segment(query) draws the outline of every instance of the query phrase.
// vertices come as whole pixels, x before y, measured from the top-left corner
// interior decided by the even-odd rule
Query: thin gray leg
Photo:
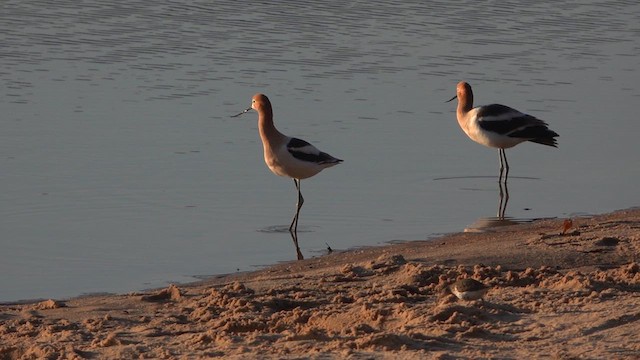
[[[293,179],[297,190],[298,197],[296,207],[296,211],[290,226],[289,229],[293,241],[296,248],[297,256],[298,260],[304,259],[299,247],[298,243],[297,230],[299,214],[301,208],[304,202],[304,199],[301,193],[300,186],[300,179]]]
[[[499,151],[500,167],[499,182],[502,182],[506,184],[508,176],[509,170],[509,166],[507,161],[506,154],[505,150],[501,148]],[[504,182],[503,180],[504,177]]]

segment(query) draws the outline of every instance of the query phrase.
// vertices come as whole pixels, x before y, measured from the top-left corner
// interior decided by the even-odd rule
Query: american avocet
[[[449,287],[450,291],[458,298],[462,300],[475,300],[480,299],[491,289],[481,282],[474,279],[469,278],[465,278],[457,281]]]
[[[255,94],[252,99],[251,107],[232,117],[237,117],[253,109],[258,112],[258,124],[259,132],[263,145],[265,163],[274,174],[293,179],[298,193],[296,211],[289,229],[296,248],[298,259],[304,259],[300,251],[297,239],[297,230],[299,213],[304,201],[300,188],[300,181],[313,176],[324,169],[338,164],[344,161],[319,150],[308,142],[298,138],[289,137],[279,132],[274,125],[272,107],[268,98],[263,94]]]
[[[486,105],[473,108],[473,94],[470,84],[460,81],[457,85],[457,94],[450,101],[458,98],[457,117],[459,125],[469,138],[476,142],[486,146],[499,149],[500,167],[499,181],[502,181],[502,176],[504,171],[504,182],[506,183],[509,170],[509,166],[506,157],[505,149],[510,148],[522,142],[529,141],[557,148],[556,138],[560,135],[548,128],[547,123],[541,120],[504,105],[496,104]]]

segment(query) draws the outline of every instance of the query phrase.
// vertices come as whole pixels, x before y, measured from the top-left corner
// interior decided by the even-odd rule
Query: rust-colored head
[[[473,93],[471,87],[468,83],[462,81],[457,84],[456,91],[456,96],[447,101],[449,102],[457,98],[458,100],[458,108],[468,112],[473,106]]]
[[[230,116],[233,117],[238,117],[244,114],[253,109],[257,111],[260,115],[266,115],[272,118],[272,111],[271,104],[269,100],[266,95],[259,93],[252,96],[252,102],[251,107],[244,110],[238,114]]]
[[[473,99],[473,93],[471,87],[467,82],[462,81],[457,84],[456,90],[458,99],[459,98],[466,97]]]
[[[259,113],[263,111],[269,113],[273,112],[272,111],[271,103],[266,95],[260,93],[256,93],[252,98],[252,103],[251,107]]]

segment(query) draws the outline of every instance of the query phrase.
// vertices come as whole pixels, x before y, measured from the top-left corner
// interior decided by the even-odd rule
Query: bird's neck
[[[457,108],[457,117],[459,124],[462,128],[466,130],[469,114],[473,107],[473,95],[467,95],[467,97],[459,101]]]
[[[271,111],[264,111],[259,113],[258,122],[259,131],[261,139],[264,145],[267,146],[267,145],[274,146],[285,139],[286,137],[275,128],[273,120],[273,116]]]
[[[466,113],[466,112],[470,111],[473,107],[473,94],[469,92],[468,93],[464,95],[464,96],[458,103],[458,112],[462,111]]]

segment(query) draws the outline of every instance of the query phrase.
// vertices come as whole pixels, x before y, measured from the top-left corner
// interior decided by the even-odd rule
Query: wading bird
[[[289,230],[295,245],[298,259],[304,259],[298,245],[297,230],[299,213],[304,201],[300,188],[301,180],[314,176],[324,169],[338,164],[344,161],[319,150],[309,143],[301,139],[287,136],[278,131],[274,125],[272,105],[265,94],[255,94],[252,99],[251,107],[232,117],[237,117],[253,109],[258,112],[258,127],[263,146],[265,163],[274,174],[293,179],[297,190],[298,195],[295,214],[291,223]]]

